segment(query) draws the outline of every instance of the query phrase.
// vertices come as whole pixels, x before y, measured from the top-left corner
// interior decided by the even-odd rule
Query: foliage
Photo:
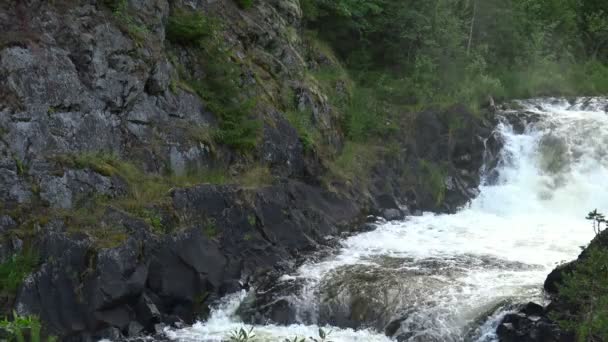
[[[607,225],[608,227],[608,222],[603,214],[598,212],[596,208],[595,210],[591,212],[587,215],[586,219],[592,221],[593,227],[593,229],[596,235],[598,235],[602,232],[601,227],[603,225]]]
[[[257,188],[272,184],[274,179],[268,166],[260,165],[257,166],[253,165],[247,170],[240,174],[235,181],[242,186],[250,188]]]
[[[352,100],[346,114],[346,133],[348,138],[353,141],[360,142],[366,141],[369,138],[378,134],[380,124],[382,121],[381,111],[379,102],[370,89],[361,88],[357,88],[354,92]]]
[[[203,232],[208,238],[212,239],[216,237],[219,233],[216,223],[214,219],[208,219],[206,223],[203,228]]]
[[[252,342],[257,340],[255,332],[252,326],[248,331],[245,327],[241,327],[243,328],[233,330],[228,337],[228,342]],[[313,342],[333,342],[328,339],[331,332],[326,332],[323,328],[318,328],[318,337],[308,337],[308,339],[301,337],[296,336],[291,339],[286,338],[283,342],[304,342],[308,341]]]
[[[591,247],[587,252],[586,258],[578,262],[575,269],[572,273],[564,275],[564,282],[559,288],[559,294],[560,304],[570,309],[569,313],[556,318],[564,329],[575,332],[578,341],[603,341],[608,340],[608,251],[597,247]]]
[[[309,151],[314,150],[314,148],[320,138],[318,132],[314,126],[311,119],[311,113],[300,111],[291,110],[286,113],[286,117],[289,122],[296,130],[299,138],[302,144],[305,151]]]
[[[6,261],[0,265],[0,296],[10,298],[14,297],[26,276],[33,272],[38,265],[38,256],[33,250],[27,250],[19,254],[14,255]]]
[[[205,76],[196,78],[181,68],[180,77],[188,83],[188,87],[197,93],[206,103],[211,112],[216,114],[219,120],[219,129],[213,135],[216,141],[242,151],[249,151],[256,146],[261,126],[258,120],[250,116],[256,104],[255,97],[250,96],[244,92],[240,84],[241,74],[240,68],[232,59],[231,53],[223,38],[221,25],[217,19],[197,13],[187,13],[180,11],[174,11],[170,17],[167,29],[167,37],[170,42],[194,48],[199,63],[204,66]]]
[[[80,169],[88,168],[104,176],[116,176],[125,181],[128,187],[128,194],[112,203],[130,211],[135,210],[145,205],[157,203],[167,196],[171,189],[177,187],[185,187],[203,183],[224,184],[228,181],[224,172],[217,170],[193,170],[183,175],[168,175],[150,174],[145,172],[135,164],[126,161],[111,153],[85,153],[77,155],[59,156],[55,159],[67,166]]]
[[[434,197],[435,202],[438,206],[442,204],[445,198],[446,188],[445,182],[446,174],[446,170],[440,165],[424,160],[420,160],[421,174],[421,184],[423,184]]]
[[[296,336],[291,339],[286,338],[283,342],[306,342],[306,339],[304,338],[300,338]]]
[[[178,11],[169,17],[166,30],[166,37],[170,42],[183,45],[198,45],[202,40],[211,38],[218,31],[218,24],[216,20],[196,12],[188,13]]]
[[[332,332],[327,332],[321,328],[319,328],[318,331],[318,337],[310,337],[310,340],[314,342],[332,342],[328,340],[328,338],[331,333]]]
[[[42,326],[37,316],[21,316],[13,312],[13,319],[9,320],[6,318],[0,321],[0,331],[3,331],[6,335],[8,341],[24,342],[28,340],[31,342],[41,342],[41,331]],[[46,342],[53,342],[58,341],[54,336],[48,336]],[[25,338],[29,336],[29,340]]]
[[[19,175],[25,175],[27,172],[27,168],[23,161],[18,158],[14,158],[16,168],[18,176]]]
[[[163,234],[168,232],[168,227],[164,225],[162,216],[157,207],[164,208],[170,200],[169,195],[171,189],[179,187],[188,187],[200,184],[223,184],[236,181],[227,176],[225,171],[212,169],[192,170],[182,175],[167,174],[163,175],[144,172],[141,168],[110,153],[84,153],[86,154],[58,156],[56,160],[67,167],[82,169],[88,168],[107,177],[119,177],[127,186],[126,193],[114,198],[97,197],[91,199],[92,204],[59,213],[70,227],[76,227],[79,231],[88,230],[100,248],[110,248],[122,243],[127,237],[126,231],[117,227],[106,227],[99,223],[103,214],[106,206],[110,205],[131,213],[148,223],[155,233]],[[250,186],[255,186],[251,182]]]
[[[426,105],[459,102],[465,103],[475,108],[485,101],[489,95],[498,98],[545,95],[600,94],[608,91],[608,76],[604,70],[608,59],[608,3],[597,0],[483,0],[432,0],[428,1],[404,0],[302,0],[301,4],[310,29],[315,29],[320,37],[329,43],[347,63],[352,73],[367,75],[371,72],[387,75],[395,75],[401,85],[395,93],[400,99],[414,105],[422,102]],[[597,72],[582,72],[590,68]]]
[[[122,30],[127,32],[135,42],[135,43],[140,45],[144,42],[146,38],[149,33],[149,29],[141,24],[138,24],[129,11],[129,7],[128,0],[104,0],[104,4],[111,10],[118,23],[122,26]]]
[[[252,342],[256,336],[254,332],[253,331],[253,327],[248,330],[244,328],[236,329],[230,333],[228,342]]]
[[[253,5],[254,0],[236,0],[238,6],[242,9],[247,9],[252,7]]]
[[[366,144],[351,142],[347,142],[339,156],[329,164],[329,175],[330,179],[326,179],[327,183],[331,183],[333,177],[343,180],[352,181],[358,180],[364,182],[367,180],[371,169],[378,157],[378,148],[370,144]]]

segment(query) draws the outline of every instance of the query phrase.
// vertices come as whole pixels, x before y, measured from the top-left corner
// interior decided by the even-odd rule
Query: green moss
[[[249,214],[247,218],[248,220],[249,225],[253,227],[257,226],[256,225],[256,216],[252,214]]]
[[[296,130],[305,151],[310,151],[314,150],[315,146],[321,143],[321,138],[319,133],[317,129],[313,125],[311,117],[311,113],[304,112],[292,110],[287,112],[285,116],[289,122]]]
[[[272,184],[274,179],[268,166],[260,165],[256,166],[254,165],[246,171],[239,175],[235,178],[234,182],[242,186],[250,188],[257,188],[268,185]]]
[[[122,245],[128,239],[128,235],[123,229],[116,227],[95,227],[88,230],[90,236],[92,237],[96,247],[102,249],[115,248]]]

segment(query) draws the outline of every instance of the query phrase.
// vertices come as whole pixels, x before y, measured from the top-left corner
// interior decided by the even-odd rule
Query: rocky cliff
[[[49,333],[70,341],[131,336],[152,331],[157,323],[190,322],[205,315],[208,305],[227,293],[246,287],[256,278],[276,268],[291,268],[297,258],[330,243],[327,237],[354,230],[368,214],[395,219],[424,210],[453,211],[475,195],[487,146],[499,146],[491,137],[492,120],[459,107],[415,113],[405,110],[395,113],[390,134],[362,144],[345,138],[344,117],[348,115],[338,103],[351,100],[349,75],[329,49],[304,27],[299,0],[256,1],[251,7],[220,0],[11,0],[0,3],[0,235],[0,260],[6,268],[24,255],[35,255],[35,262],[15,292],[5,285],[1,290],[3,311],[39,315]],[[335,77],[321,77],[329,69]]]

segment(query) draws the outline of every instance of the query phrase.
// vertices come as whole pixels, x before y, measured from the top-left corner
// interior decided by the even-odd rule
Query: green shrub
[[[169,41],[173,43],[185,45],[197,45],[217,34],[218,30],[218,25],[217,21],[200,13],[188,13],[181,11],[175,11],[169,18],[166,31],[166,36]]]
[[[102,3],[110,9],[110,10],[114,12],[119,10],[121,8],[126,7],[127,3],[127,0],[103,0]]]
[[[26,341],[35,342],[41,342],[41,334],[42,326],[37,316],[20,316],[13,312],[13,319],[9,320],[6,318],[0,322],[0,331],[4,331],[9,341],[24,342]],[[50,336],[45,340],[48,342],[53,342],[57,341],[57,337]]]
[[[254,0],[236,0],[236,1],[238,5],[241,9],[247,9],[252,7],[253,5]]]
[[[39,264],[38,256],[35,252],[28,250],[19,254],[15,255],[5,262],[0,265],[0,296],[8,298],[13,298],[21,285],[26,276],[33,272]]]
[[[326,183],[331,183],[332,180],[336,178],[340,180],[347,180],[352,182],[357,180],[363,182],[368,181],[371,169],[380,156],[380,148],[371,144],[351,142],[347,141],[339,155],[328,164],[329,172],[327,176],[330,179],[325,179]]]
[[[229,342],[252,342],[255,340],[256,336],[254,332],[253,331],[253,327],[248,330],[244,328],[236,329],[229,334],[228,339]]]
[[[421,176],[420,183],[433,195],[436,205],[438,206],[442,204],[445,198],[446,190],[445,179],[447,175],[447,172],[444,167],[435,163],[424,160],[420,160],[420,171],[421,169],[420,178]]]
[[[587,258],[579,262],[573,272],[564,276],[564,282],[559,288],[559,299],[562,306],[573,310],[564,316],[555,317],[564,329],[575,332],[578,341],[608,341],[608,250],[593,247],[588,250]]]
[[[254,149],[259,139],[261,124],[251,115],[256,104],[255,98],[247,95],[240,85],[241,72],[240,67],[231,59],[231,53],[222,36],[220,23],[214,18],[195,13],[190,14],[177,11],[170,16],[167,34],[169,41],[180,44],[195,47],[198,61],[206,73],[201,79],[195,79],[182,68],[178,68],[180,76],[188,85],[193,90],[204,100],[208,107],[219,119],[219,129],[213,135],[214,140],[220,143],[245,152]]]
[[[381,112],[380,103],[371,89],[363,89],[359,88],[354,91],[353,98],[346,114],[347,120],[347,135],[350,140],[360,142],[366,141],[369,138],[377,134],[381,123],[383,119]]]
[[[311,119],[311,114],[306,112],[296,111],[289,111],[285,114],[287,119],[291,125],[296,131],[305,151],[312,151],[321,138],[320,137],[318,132],[314,126]]]
[[[206,223],[203,228],[203,233],[210,239],[212,239],[218,236],[219,232],[216,223],[214,219],[209,219]]]

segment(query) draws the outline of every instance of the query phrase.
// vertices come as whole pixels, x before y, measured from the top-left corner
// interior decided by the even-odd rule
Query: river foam
[[[385,272],[402,285],[398,292],[392,291],[389,304],[396,307],[386,314],[400,321],[399,333],[410,341],[494,341],[494,331],[507,303],[542,300],[542,284],[546,276],[558,263],[575,258],[581,249],[593,236],[593,231],[584,217],[591,210],[608,208],[608,120],[606,109],[608,101],[596,98],[579,100],[573,103],[559,99],[520,101],[518,111],[504,112],[505,116],[525,112],[536,117],[535,122],[528,125],[523,134],[516,134],[506,119],[497,129],[505,142],[497,177],[481,187],[480,196],[454,215],[425,215],[380,225],[373,231],[346,238],[337,254],[325,260],[305,264],[296,273],[284,276],[284,281],[302,280],[305,284],[304,289],[289,298],[296,305],[303,324],[282,327],[271,325],[254,327],[255,333],[265,341],[282,341],[286,338],[315,336],[322,318],[319,314],[328,303],[323,286],[329,286],[333,277],[346,277],[338,283],[348,282],[350,270]],[[209,321],[184,329],[166,331],[169,338],[182,341],[220,341],[235,329],[245,327],[234,314],[245,293],[228,296],[213,312]],[[328,326],[332,341],[390,341],[381,331],[342,329]]]

